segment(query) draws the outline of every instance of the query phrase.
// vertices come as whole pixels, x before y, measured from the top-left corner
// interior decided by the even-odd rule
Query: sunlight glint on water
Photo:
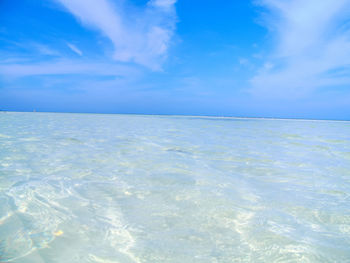
[[[0,262],[221,262],[350,262],[350,122],[240,119],[225,118],[115,115],[32,113],[0,113]]]

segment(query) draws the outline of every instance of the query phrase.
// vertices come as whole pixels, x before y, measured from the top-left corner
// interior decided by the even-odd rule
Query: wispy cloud
[[[73,44],[69,43],[67,43],[67,45],[72,51],[80,56],[84,55],[83,54],[81,50]]]
[[[287,96],[301,96],[320,87],[344,85],[350,84],[349,74],[350,70],[350,28],[349,24],[350,14],[350,0],[307,0],[262,0],[257,2],[268,9],[264,19],[264,25],[270,29],[270,33],[276,42],[272,51],[261,68],[251,80],[253,92],[260,95]]]
[[[163,61],[166,57],[171,38],[175,29],[176,17],[174,5],[177,0],[150,0],[145,7],[141,10],[135,7],[130,7],[126,2],[121,0],[113,2],[110,0],[55,0],[59,2],[84,25],[90,28],[99,30],[104,35],[113,43],[114,49],[114,53],[113,58],[118,61],[125,62],[133,62],[150,68],[154,70],[160,69]]]
[[[58,51],[51,48],[49,46],[38,43],[33,43],[32,45],[39,53],[43,55],[54,56],[58,56],[61,54]],[[31,46],[27,47],[30,48],[30,47]]]
[[[116,76],[114,77],[137,75],[139,71],[133,67],[131,67],[114,63],[99,62],[93,61],[86,61],[76,60],[62,59],[60,60],[43,62],[33,63],[4,63],[0,64],[0,71],[4,76],[11,77],[21,77],[41,75],[64,75],[83,74],[87,74],[95,76]]]
[[[145,72],[140,65],[153,70],[160,70],[163,62],[166,57],[171,38],[174,32],[176,19],[175,6],[176,0],[150,0],[142,7],[132,5],[131,1],[125,0],[52,0],[60,3],[85,26],[92,29],[96,29],[112,42],[114,49],[113,56],[108,57],[84,56],[83,51],[76,45],[68,41],[60,40],[49,44],[36,42],[14,43],[19,50],[26,51],[17,53],[15,57],[12,53],[10,59],[4,55],[0,60],[0,75],[12,81],[17,78],[33,76],[86,75],[96,77],[96,81],[102,83],[106,77],[130,79],[136,79]],[[65,52],[67,47],[80,57]]]

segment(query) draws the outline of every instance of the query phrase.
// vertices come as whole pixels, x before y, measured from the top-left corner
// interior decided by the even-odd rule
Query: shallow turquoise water
[[[179,262],[350,262],[350,122],[322,121],[272,120],[193,117],[33,113],[0,113],[0,262]]]

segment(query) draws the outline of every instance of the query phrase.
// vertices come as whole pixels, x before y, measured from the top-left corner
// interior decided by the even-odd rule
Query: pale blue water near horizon
[[[330,121],[274,120],[202,117],[37,113],[12,113],[0,113],[0,262],[108,262],[295,262],[350,262],[350,122]]]

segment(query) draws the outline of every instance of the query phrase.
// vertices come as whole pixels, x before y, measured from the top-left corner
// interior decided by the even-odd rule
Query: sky
[[[350,0],[145,0],[0,0],[0,109],[16,111],[34,111],[73,112],[153,114],[199,115],[328,119],[339,119],[350,120]]]

